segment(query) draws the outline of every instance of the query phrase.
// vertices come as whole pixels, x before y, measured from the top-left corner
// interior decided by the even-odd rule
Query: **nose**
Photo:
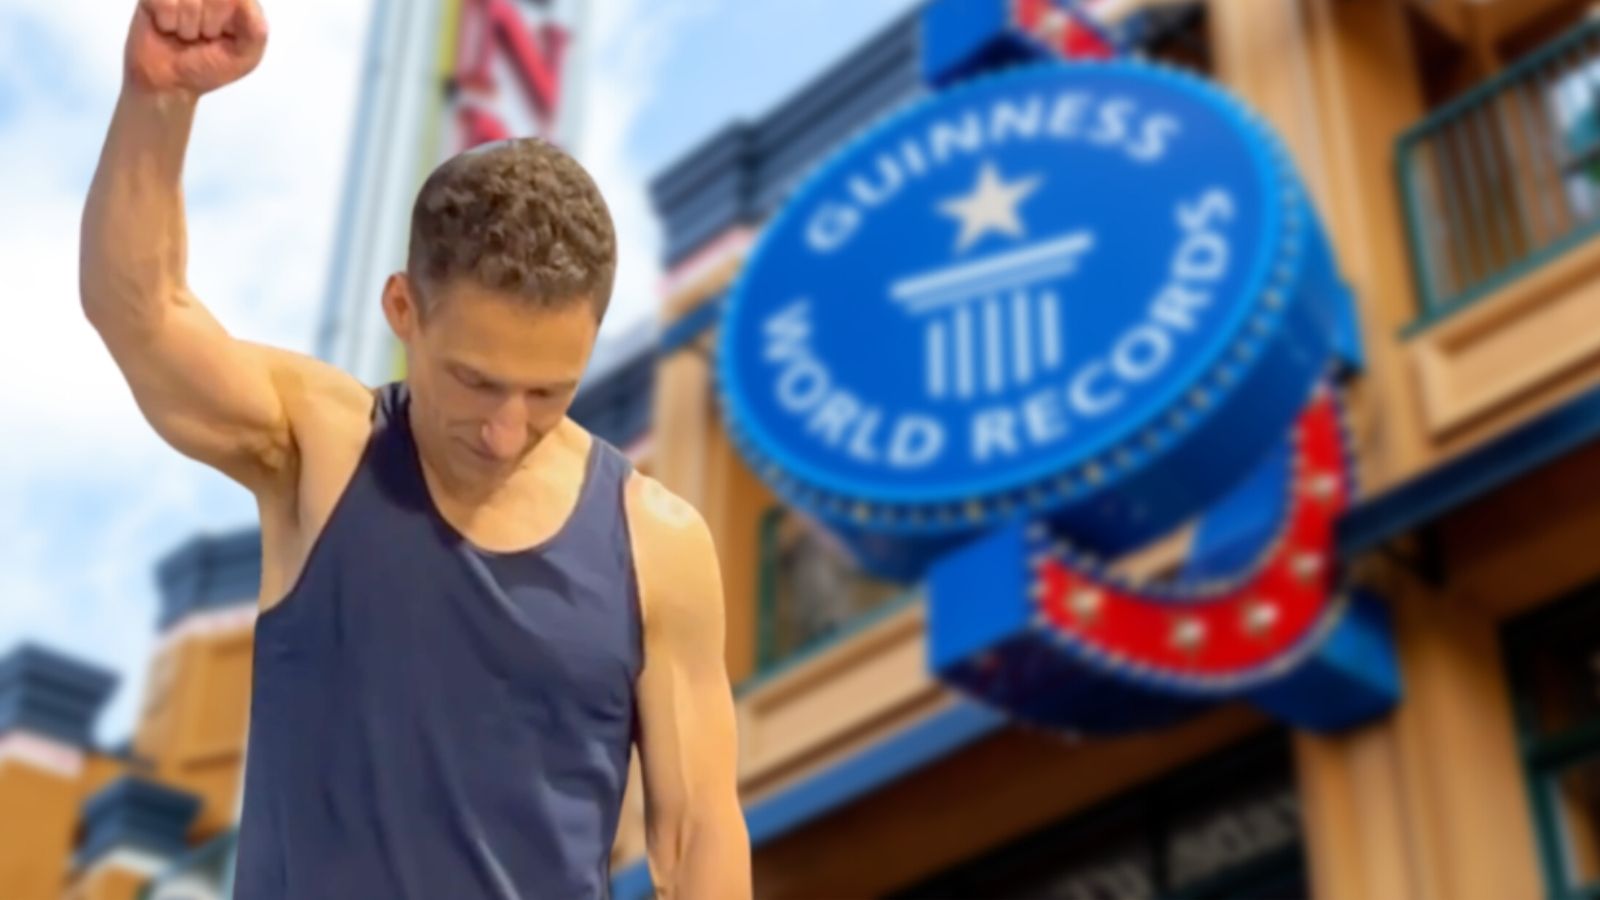
[[[484,446],[493,457],[502,461],[511,461],[518,457],[526,443],[527,437],[526,409],[517,397],[513,397],[508,401],[502,403],[481,427],[480,436]]]

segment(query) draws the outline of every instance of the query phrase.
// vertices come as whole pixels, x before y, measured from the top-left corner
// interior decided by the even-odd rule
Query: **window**
[[[858,627],[915,595],[900,586],[874,579],[862,573],[826,534],[800,516],[776,506],[766,514],[762,526],[758,594],[757,677]]]
[[[1507,628],[1505,641],[1519,733],[1547,883],[1552,898],[1600,898],[1600,588],[1598,584],[1576,597],[1518,620]]]

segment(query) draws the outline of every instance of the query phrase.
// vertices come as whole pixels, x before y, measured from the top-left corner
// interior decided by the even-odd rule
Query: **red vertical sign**
[[[492,108],[495,100],[507,95],[514,86],[527,97],[542,133],[552,129],[558,111],[562,84],[561,75],[570,36],[566,29],[552,22],[531,28],[513,0],[463,0],[453,83],[458,94],[456,116],[461,136],[459,150],[512,136],[502,116]],[[515,86],[496,83],[495,60],[502,61],[516,80]]]

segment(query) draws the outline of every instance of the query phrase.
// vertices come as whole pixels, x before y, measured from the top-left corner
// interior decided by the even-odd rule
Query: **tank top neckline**
[[[577,496],[569,512],[551,534],[529,545],[509,550],[497,550],[483,547],[451,523],[439,507],[427,482],[417,442],[411,428],[409,388],[401,381],[396,388],[399,395],[395,417],[399,421],[394,423],[403,436],[404,452],[427,515],[452,540],[480,557],[488,559],[503,559],[538,554],[547,550],[562,538],[587,505],[597,479],[598,459],[602,450],[601,440],[591,434]]]

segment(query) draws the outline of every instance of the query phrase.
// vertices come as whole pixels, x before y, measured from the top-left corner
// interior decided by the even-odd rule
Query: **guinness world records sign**
[[[942,554],[1006,523],[1045,519],[1097,553],[1115,555],[1169,531],[1227,495],[1282,441],[1331,364],[1347,294],[1335,275],[1327,243],[1288,157],[1268,127],[1230,96],[1198,78],[1138,62],[1035,65],[964,83],[903,110],[844,148],[805,182],[766,230],[727,301],[716,370],[730,431],[753,466],[784,500],[822,520],[869,569],[887,577],[914,578]]]

